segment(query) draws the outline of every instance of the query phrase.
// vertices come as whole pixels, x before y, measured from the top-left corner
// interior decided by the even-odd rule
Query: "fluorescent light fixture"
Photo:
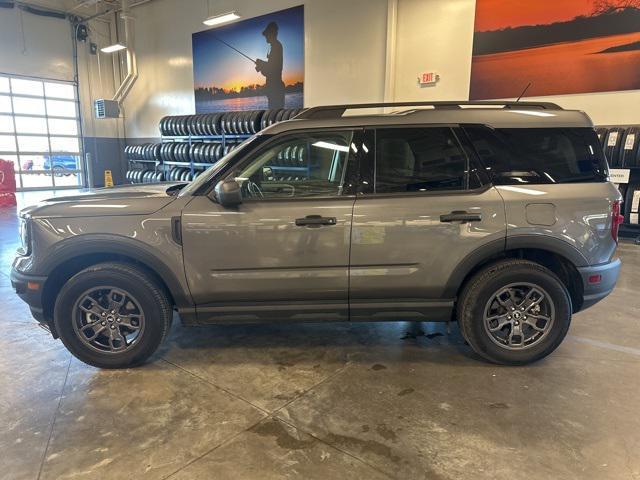
[[[105,53],[113,53],[127,48],[126,46],[119,43],[114,44],[100,49],[102,50],[101,51]]]
[[[234,11],[218,15],[212,16],[203,21],[204,24],[210,26],[219,25],[225,23],[230,22],[241,17]]]

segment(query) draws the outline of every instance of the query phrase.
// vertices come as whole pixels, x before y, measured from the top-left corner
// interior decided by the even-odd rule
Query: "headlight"
[[[31,240],[30,229],[30,219],[25,217],[20,217],[19,232],[21,241],[20,254],[24,255],[28,255],[30,252],[30,244]]]

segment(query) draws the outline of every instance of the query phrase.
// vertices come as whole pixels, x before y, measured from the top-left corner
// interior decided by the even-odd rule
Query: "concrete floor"
[[[479,361],[464,344],[455,325],[450,336],[440,324],[320,324],[184,328],[176,321],[168,341],[145,367],[121,371],[101,371],[82,364],[34,323],[27,309],[10,288],[8,272],[17,241],[15,209],[0,209],[0,431],[0,479],[118,478],[145,479],[271,478],[568,479],[640,479],[640,259],[638,246],[623,243],[619,251],[624,263],[620,284],[608,299],[575,317],[567,340],[551,357],[528,367],[499,367]]]

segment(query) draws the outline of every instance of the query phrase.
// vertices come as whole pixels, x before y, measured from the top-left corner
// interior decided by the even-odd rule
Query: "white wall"
[[[268,1],[244,0],[220,0],[211,2],[211,14],[236,10],[244,17],[253,17],[305,3],[305,106],[343,102],[381,101],[384,93],[384,70],[387,0],[272,0]],[[134,9],[136,38],[135,44],[138,57],[140,77],[126,101],[126,132],[128,137],[158,137],[158,121],[165,115],[194,113],[191,34],[208,28],[201,23],[207,16],[206,2],[199,0],[156,0],[150,3]]]
[[[395,95],[396,100],[468,100],[475,10],[475,0],[399,0],[398,16],[396,84]],[[540,97],[527,97],[526,100],[541,100],[554,102],[566,108],[586,111],[597,125],[622,124],[640,124],[640,90],[634,91]],[[442,77],[436,87],[420,87],[417,83],[417,74],[424,71],[437,71]]]
[[[34,15],[16,8],[10,9],[0,8],[0,73],[70,81],[74,81],[72,30],[68,20]],[[94,121],[92,103],[95,98],[110,98],[114,91],[114,79],[112,57],[104,54],[89,55],[88,43],[78,45],[79,95],[85,136],[116,137],[122,133],[122,122],[117,120]],[[97,20],[90,23],[92,40],[103,46],[110,43],[110,22]],[[52,1],[51,7],[61,7],[57,3]]]
[[[17,8],[9,9],[2,8],[0,12],[0,72],[29,76],[33,76],[63,80],[73,80],[71,29],[69,22],[60,19],[38,16],[23,12]]]
[[[271,0],[267,2],[254,0],[211,0],[211,14],[236,10],[244,17],[251,17],[305,3],[305,106],[334,103],[382,101],[384,95],[387,0]],[[158,121],[165,115],[194,113],[191,34],[206,28],[201,22],[208,14],[206,0],[155,0],[135,9],[136,50],[138,55],[140,77],[126,102],[126,133],[128,137],[158,137]],[[396,100],[468,100],[475,10],[475,0],[398,0],[395,88],[392,94]],[[539,100],[554,101],[565,107],[585,110],[597,124],[640,123],[640,91],[544,97]],[[437,71],[442,78],[436,87],[419,87],[416,76],[423,71]]]

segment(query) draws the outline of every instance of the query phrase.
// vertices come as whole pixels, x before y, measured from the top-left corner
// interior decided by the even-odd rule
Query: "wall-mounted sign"
[[[630,169],[623,169],[609,168],[610,181],[617,184],[625,184],[629,183]]]
[[[540,96],[640,89],[640,0],[567,0],[555,1],[477,0],[470,91],[470,100],[517,98],[529,83],[525,96]]]
[[[304,56],[304,6],[299,6],[192,34],[194,86],[196,113],[204,113],[220,111],[289,108],[303,108]]]
[[[434,85],[440,80],[440,76],[434,72],[423,72],[418,75],[418,82],[420,86],[425,86]]]

